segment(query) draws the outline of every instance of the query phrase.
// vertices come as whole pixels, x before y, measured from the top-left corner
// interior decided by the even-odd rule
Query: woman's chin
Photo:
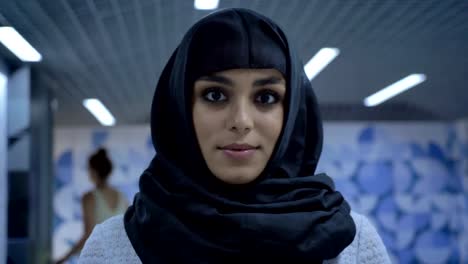
[[[231,173],[226,173],[227,170],[225,170],[224,173],[215,174],[216,177],[220,180],[226,183],[231,184],[245,184],[249,183],[253,181],[258,177],[259,173],[256,172],[256,170],[248,170],[240,172],[238,171]]]

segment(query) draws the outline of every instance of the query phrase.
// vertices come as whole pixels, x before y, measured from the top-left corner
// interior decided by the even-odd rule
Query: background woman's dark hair
[[[107,151],[103,148],[99,148],[89,159],[89,167],[96,171],[97,175],[100,179],[106,181],[109,176],[112,170],[112,164],[111,160],[110,160],[107,155]]]

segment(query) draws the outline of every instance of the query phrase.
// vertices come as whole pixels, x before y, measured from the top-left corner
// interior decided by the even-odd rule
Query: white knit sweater
[[[82,251],[78,262],[84,264],[105,263],[142,263],[133,248],[124,228],[123,216],[119,215],[111,218],[103,223],[96,226],[87,241]],[[383,243],[381,239],[373,226],[365,216],[352,212],[352,216],[356,225],[356,235],[353,242],[346,248],[340,254],[337,258],[325,261],[325,263],[329,263],[346,264],[350,263],[375,264],[382,264],[391,263]]]

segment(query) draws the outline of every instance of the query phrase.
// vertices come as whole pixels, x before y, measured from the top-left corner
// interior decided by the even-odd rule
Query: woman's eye
[[[261,104],[263,104],[267,105],[277,103],[279,99],[277,94],[273,92],[266,92],[257,96],[256,101],[257,102]]]
[[[210,102],[219,102],[226,101],[227,97],[219,90],[212,90],[212,89],[207,91],[203,94],[203,98],[206,100]]]

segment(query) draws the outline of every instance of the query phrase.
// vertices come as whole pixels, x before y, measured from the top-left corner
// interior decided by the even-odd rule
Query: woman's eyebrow
[[[226,85],[233,86],[233,82],[229,79],[225,77],[216,75],[210,75],[206,76],[203,76],[198,79],[200,80],[209,81],[221,83]]]
[[[284,83],[284,79],[277,77],[266,77],[268,78],[259,79],[255,81],[253,85],[255,86],[259,86],[272,85],[277,84]]]

